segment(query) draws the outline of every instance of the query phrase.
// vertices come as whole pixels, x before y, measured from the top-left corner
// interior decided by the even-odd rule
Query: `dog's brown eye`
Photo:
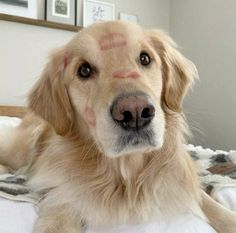
[[[92,76],[93,72],[93,70],[91,66],[88,62],[84,62],[86,63],[81,64],[79,68],[78,67],[77,75],[82,79],[86,79]]]
[[[146,66],[150,64],[151,63],[151,59],[149,55],[145,52],[141,52],[140,57],[140,63],[144,66]]]

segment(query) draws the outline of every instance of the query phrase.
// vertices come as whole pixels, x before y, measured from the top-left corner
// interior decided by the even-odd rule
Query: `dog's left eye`
[[[140,55],[140,63],[144,66],[146,66],[150,64],[151,63],[151,59],[148,53],[144,52],[141,52]]]
[[[77,74],[81,79],[85,79],[90,78],[93,74],[93,70],[91,66],[88,62],[84,62],[86,63],[81,64],[79,68],[78,69]]]

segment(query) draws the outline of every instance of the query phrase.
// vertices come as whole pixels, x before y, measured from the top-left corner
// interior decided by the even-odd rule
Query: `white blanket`
[[[109,229],[103,229],[95,231],[89,229],[84,233],[204,233],[216,233],[210,226],[197,217],[190,215],[180,216],[165,222],[153,222],[145,224],[139,225],[129,225],[121,226],[117,228]],[[0,198],[0,233],[32,233],[34,224],[37,218],[37,213],[35,208],[33,204],[18,202],[11,201],[4,199]]]
[[[34,205],[29,203],[20,202],[16,202],[1,198],[0,199],[0,233],[32,233],[33,229],[34,222],[35,222],[37,218],[37,214]]]
[[[145,224],[139,225],[129,225],[121,226],[117,228],[109,229],[103,229],[95,231],[89,230],[86,231],[86,233],[216,233],[216,231],[210,226],[197,217],[192,215],[185,215],[181,216],[177,216],[164,222],[153,222]]]

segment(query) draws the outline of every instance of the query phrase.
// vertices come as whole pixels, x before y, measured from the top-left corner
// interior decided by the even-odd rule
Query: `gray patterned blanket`
[[[29,202],[35,204],[37,204],[40,199],[42,195],[31,190],[27,187],[26,182],[27,180],[25,176],[6,173],[8,174],[4,174],[0,175],[0,197],[6,198],[7,199],[16,201]]]
[[[210,149],[204,149],[200,146],[196,147],[192,145],[188,145],[187,148],[190,154],[195,161],[197,166],[199,178],[201,182],[203,187],[208,194],[212,195],[215,191],[227,186],[236,188],[236,151],[232,150],[228,152],[220,150],[214,151]]]

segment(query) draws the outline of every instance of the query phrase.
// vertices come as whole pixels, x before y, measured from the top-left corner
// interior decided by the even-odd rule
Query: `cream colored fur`
[[[94,228],[103,226],[145,222],[157,219],[164,219],[177,214],[193,213],[211,224],[220,233],[236,233],[236,219],[234,214],[219,205],[201,191],[194,165],[184,147],[184,135],[187,131],[184,116],[182,112],[182,101],[187,90],[196,75],[196,70],[193,64],[181,55],[177,50],[173,41],[161,31],[155,30],[146,31],[136,25],[118,22],[109,22],[94,25],[81,31],[66,45],[53,53],[41,77],[29,95],[29,111],[18,128],[9,133],[7,141],[0,140],[0,163],[8,168],[27,175],[29,179],[28,183],[30,187],[38,191],[49,190],[40,204],[39,218],[35,226],[34,233],[77,233],[82,232],[82,223]],[[156,147],[134,149],[127,154],[125,150],[118,154],[114,153],[115,142],[120,132],[113,124],[108,113],[111,103],[118,94],[131,91],[141,91],[147,93],[153,101],[157,110],[153,125],[156,139]],[[127,41],[124,47],[103,51],[99,46],[99,39],[104,35],[114,33],[123,34]],[[77,75],[77,69],[84,60],[96,66],[96,72],[91,79],[81,81]],[[141,76],[135,80],[128,79],[116,80],[112,78],[112,73],[121,67],[136,70]],[[152,66],[148,68],[141,68],[137,60],[142,49],[149,52],[152,58]],[[93,111],[96,122],[95,126],[90,124],[88,120],[91,116],[86,114],[85,108],[89,106]]]

